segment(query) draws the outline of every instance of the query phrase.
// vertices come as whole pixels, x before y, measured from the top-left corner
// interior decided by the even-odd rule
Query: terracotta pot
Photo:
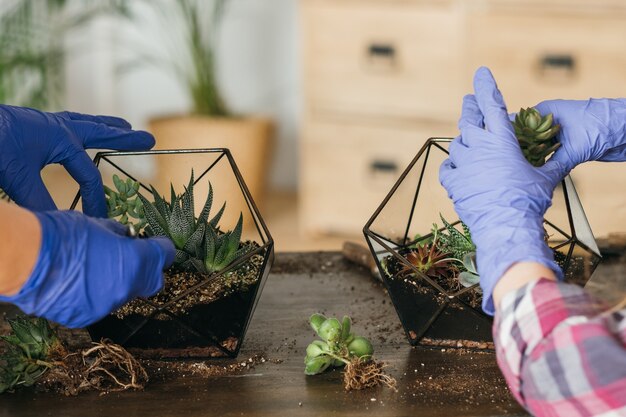
[[[156,141],[155,149],[188,149],[229,148],[255,202],[262,207],[265,194],[266,183],[273,141],[274,124],[271,120],[263,118],[218,118],[203,116],[175,116],[152,119],[149,124],[149,129],[155,135]],[[170,159],[157,162],[155,187],[163,193],[168,193],[171,183],[178,187],[188,182],[191,166],[180,166]],[[227,189],[222,196],[229,204],[228,214],[237,215],[243,208],[237,207],[237,197],[229,198]],[[201,205],[204,201],[196,201],[196,206]],[[232,189],[232,194],[238,193],[239,190]],[[196,177],[202,173],[196,172]]]

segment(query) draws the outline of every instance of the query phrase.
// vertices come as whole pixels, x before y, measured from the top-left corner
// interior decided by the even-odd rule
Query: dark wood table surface
[[[382,286],[364,269],[350,264],[337,253],[304,253],[300,254],[278,254],[239,357],[235,360],[210,360],[209,365],[230,365],[244,362],[256,354],[264,358],[265,362],[219,376],[209,377],[184,372],[180,375],[153,379],[144,391],[105,394],[89,393],[71,397],[25,391],[0,397],[0,416],[214,416],[478,416],[527,415],[510,395],[497,367],[494,354],[452,350],[412,348],[407,342],[396,314]],[[334,371],[318,376],[304,376],[303,361],[306,345],[315,337],[306,320],[314,311],[334,316],[351,315],[354,320],[353,328],[358,333],[371,338],[375,348],[375,356],[389,364],[388,370],[398,381],[398,392],[383,388],[348,393],[343,390],[340,372]],[[598,272],[615,284],[615,277],[626,277],[626,266],[609,264]],[[624,279],[617,283],[624,289]]]

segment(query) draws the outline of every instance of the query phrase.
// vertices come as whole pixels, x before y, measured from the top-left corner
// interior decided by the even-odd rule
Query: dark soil
[[[194,272],[178,271],[171,269],[164,273],[164,288],[156,295],[147,299],[153,304],[159,306],[167,306],[167,310],[174,314],[186,313],[189,308],[199,304],[208,304],[236,292],[244,292],[258,281],[264,257],[260,255],[254,255],[243,265],[235,270],[214,278],[209,275]],[[139,298],[128,303],[112,314],[121,319],[133,314],[149,316],[154,312],[154,307]],[[257,243],[247,242],[251,250],[258,248]]]
[[[384,277],[390,280],[401,280],[406,284],[414,287],[420,292],[425,294],[431,292],[435,287],[420,277],[415,274],[401,272],[406,268],[398,259],[393,256],[388,256],[382,261],[385,266]],[[442,275],[430,276],[428,277],[441,287],[445,291],[450,294],[456,293],[464,288],[458,279],[459,269],[455,267],[450,269],[448,274]],[[482,299],[482,294],[479,287],[475,286],[458,296],[464,302],[471,307],[480,311]],[[411,249],[399,249],[400,256],[405,256]],[[446,298],[445,294],[440,294],[442,300]]]
[[[259,287],[264,259],[264,255],[254,255],[244,264],[237,269],[217,277],[195,273],[170,270],[165,273],[165,287],[161,292],[147,300],[135,299],[99,322],[89,327],[89,331],[93,339],[107,338],[126,347],[139,356],[146,358],[209,358],[229,356],[237,351]],[[249,246],[259,247],[255,243],[247,242]]]

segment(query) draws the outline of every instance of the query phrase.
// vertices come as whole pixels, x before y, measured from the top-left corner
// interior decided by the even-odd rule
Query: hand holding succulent
[[[544,165],[547,157],[559,148],[560,144],[554,139],[560,130],[560,124],[554,124],[554,120],[552,112],[542,117],[539,111],[534,108],[522,108],[516,116],[513,125],[515,133],[523,153],[526,158],[533,166],[538,167]]]

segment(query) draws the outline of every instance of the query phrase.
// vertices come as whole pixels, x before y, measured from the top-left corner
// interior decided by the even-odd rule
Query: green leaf
[[[478,275],[477,271],[475,259],[476,257],[476,253],[474,252],[467,252],[469,253],[465,254],[462,261],[463,265],[467,271],[475,275]]]
[[[150,232],[155,236],[168,236],[169,232],[167,223],[155,206],[151,203],[142,195],[138,193],[138,197],[139,197],[143,204],[144,214],[147,222],[150,227]]]
[[[346,341],[350,335],[351,327],[351,320],[349,316],[344,316],[342,322],[342,328],[341,339],[342,341]]]
[[[180,205],[176,204],[172,212],[168,223],[169,231],[169,236],[170,238],[178,249],[182,249],[185,245],[188,238],[193,231],[191,225],[188,224],[185,216]]]
[[[216,243],[217,239],[216,233],[212,227],[207,227],[205,235],[205,244],[204,263],[207,270],[213,272],[213,267],[215,260]]]
[[[211,227],[216,228],[217,228],[219,222],[225,210],[226,205],[226,201],[222,206],[221,208],[215,216],[211,219],[209,223]]]
[[[205,223],[209,220],[208,219],[212,205],[213,199],[213,189],[211,184],[209,181],[209,190],[206,201],[205,202],[200,214],[198,218],[198,224]]]
[[[204,224],[200,224],[199,226],[188,239],[183,249],[187,252],[192,254],[197,257],[203,257],[203,245],[205,238],[205,234],[206,228]]]
[[[319,330],[323,322],[326,321],[326,317],[324,315],[316,313],[311,316],[309,320],[311,326],[315,332],[319,334]]]
[[[373,347],[371,343],[367,338],[361,337],[356,337],[348,344],[348,350],[350,354],[358,358],[365,359],[369,359],[373,354]]]
[[[305,375],[314,375],[319,374],[325,371],[332,363],[334,359],[330,357],[325,355],[323,356],[318,356],[314,358],[309,358],[305,365]]]
[[[324,340],[328,342],[334,342],[338,341],[341,335],[341,323],[335,318],[330,318],[325,320],[320,327],[318,334]]]
[[[307,357],[309,358],[313,358],[329,352],[329,348],[327,344],[321,341],[315,341],[308,345],[308,346],[306,350]]]
[[[117,190],[120,194],[124,194],[125,192],[125,185],[121,180],[115,173],[112,178],[115,186]]]
[[[479,275],[477,275],[467,271],[466,271],[459,273],[458,279],[461,284],[465,287],[470,287],[479,283],[480,279]]]
[[[195,220],[194,209],[195,211],[194,202],[194,193],[193,195],[194,180],[193,169],[192,171],[189,183],[187,187],[185,187],[185,191],[182,197],[182,209],[187,221],[190,225],[195,225]]]

